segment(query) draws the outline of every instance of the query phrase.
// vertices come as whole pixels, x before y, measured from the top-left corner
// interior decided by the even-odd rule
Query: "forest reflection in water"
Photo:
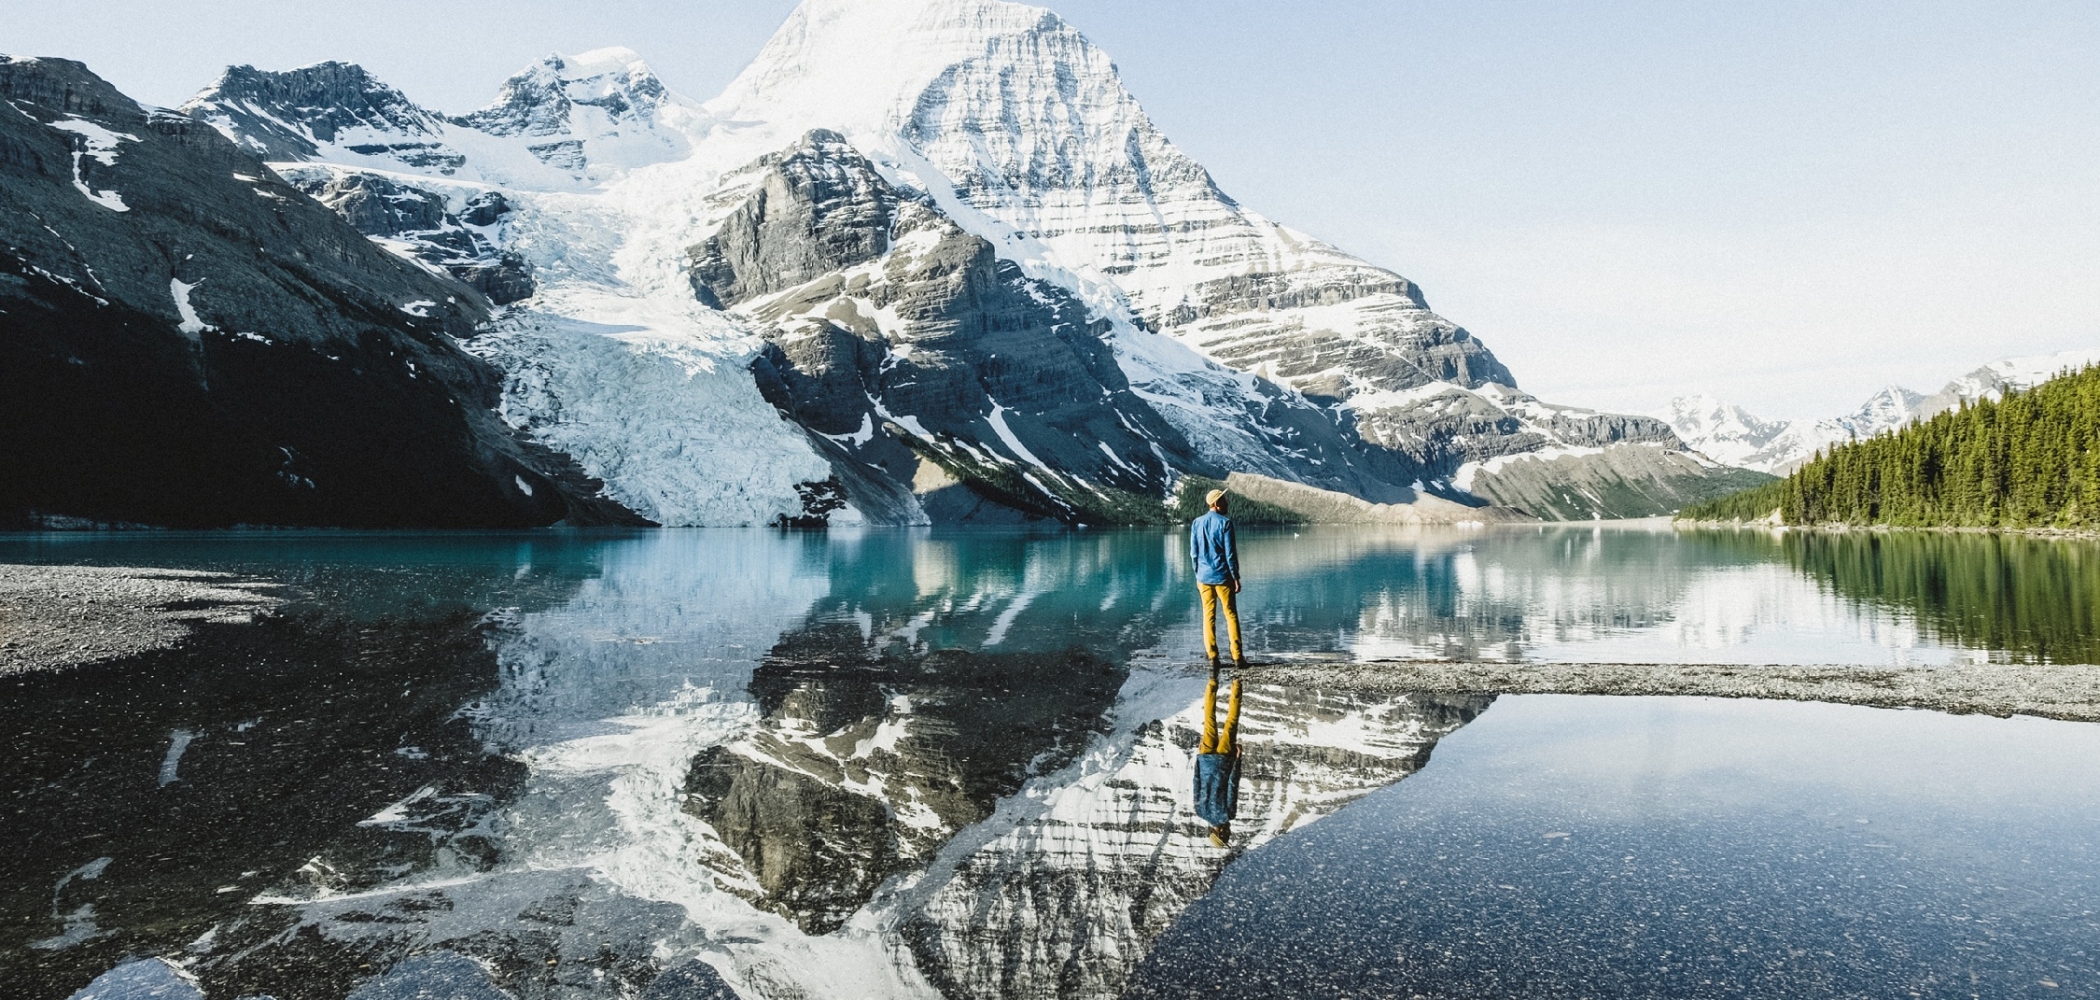
[[[1234,859],[1415,771],[1441,739],[1487,710],[1491,699],[1282,689],[1249,679],[1242,831],[1230,852],[1209,847],[1186,802],[1202,682],[1184,538],[1171,532],[724,531],[494,536],[172,536],[117,539],[0,538],[0,559],[223,570],[284,582],[295,597],[273,623],[206,629],[175,651],[20,681],[5,710],[15,763],[3,776],[20,809],[0,827],[20,848],[7,863],[0,976],[58,1000],[128,956],[167,955],[211,995],[381,996],[465,977],[524,996],[636,995],[662,982],[732,983],[755,995],[828,994],[865,981],[889,996],[1112,996],[1148,946]],[[1316,656],[1761,662],[1957,662],[1978,657],[2091,658],[2087,543],[1941,536],[1678,532],[1582,526],[1474,531],[1349,529],[1245,532],[1245,613],[1254,659]]]
[[[1924,664],[1983,660],[2070,663],[2100,662],[2100,543],[2084,540],[1935,532],[1837,533],[1567,525],[1482,530],[1379,528],[1246,529],[1241,542],[1251,584],[1240,602],[1250,649],[1262,655],[1573,661]],[[1149,647],[1176,658],[1199,656],[1185,555],[1178,537],[1126,532],[1046,537],[967,538],[877,536],[825,550],[836,596],[896,593],[908,566],[914,593],[938,580],[947,593],[967,591],[978,601],[1014,600],[975,633],[947,631],[960,622],[942,611],[924,620],[931,631],[910,630],[935,646],[980,643],[1037,649],[1027,630],[1045,623],[1102,651]]]
[[[1798,571],[1853,600],[1905,614],[1938,643],[1989,652],[1993,659],[2039,663],[2100,663],[2100,547],[2089,541],[1975,532],[1852,532],[1792,532],[1776,537],[1754,534]]]

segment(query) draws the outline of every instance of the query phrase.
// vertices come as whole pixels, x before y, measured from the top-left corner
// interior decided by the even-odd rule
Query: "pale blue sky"
[[[1161,127],[1246,205],[1418,280],[1438,310],[1482,336],[1529,390],[1556,401],[1644,411],[1681,392],[1708,390],[1771,417],[1841,413],[1890,381],[1925,390],[1990,359],[2100,345],[2100,3],[2033,0],[2016,4],[1571,2],[1064,0],[1050,4],[1106,48]],[[792,0],[555,3],[530,0],[305,3],[282,0],[80,0],[12,9],[0,26],[0,52],[77,57],[141,101],[176,104],[231,61],[281,69],[334,57],[361,62],[423,103],[454,112],[481,105],[504,76],[541,54],[619,44],[639,50],[674,89],[705,100],[737,72],[792,7]]]

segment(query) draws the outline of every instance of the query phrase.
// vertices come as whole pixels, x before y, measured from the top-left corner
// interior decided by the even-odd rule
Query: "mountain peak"
[[[566,79],[580,79],[620,72],[651,76],[655,76],[640,55],[632,49],[620,46],[611,46],[572,55],[553,54],[546,61],[562,71]]]
[[[1703,441],[1719,438],[1740,439],[1762,444],[1778,432],[1782,425],[1764,421],[1737,405],[1725,402],[1709,394],[1700,393],[1674,398],[1664,412],[1658,415],[1688,440],[1696,438]]]
[[[574,55],[550,54],[505,81],[493,105],[458,119],[463,124],[496,135],[554,136],[576,133],[580,108],[593,110],[597,119],[586,131],[598,131],[627,123],[650,124],[665,105],[689,103],[671,93],[637,53],[624,47],[607,47]]]
[[[1925,396],[1901,386],[1890,384],[1871,395],[1852,416],[1862,437],[1901,426],[1917,416],[1918,405],[1925,400]]]
[[[215,81],[183,104],[178,110],[208,123],[265,160],[304,160],[316,157],[320,145],[337,143],[359,135],[436,136],[442,129],[442,118],[418,105],[356,63],[328,61],[284,71],[260,70],[251,65],[228,66]]]
[[[720,117],[733,120],[778,122],[792,132],[825,125],[851,133],[894,129],[921,93],[952,65],[985,56],[997,38],[1070,29],[1050,10],[1003,0],[803,0],[740,76],[708,108]]]

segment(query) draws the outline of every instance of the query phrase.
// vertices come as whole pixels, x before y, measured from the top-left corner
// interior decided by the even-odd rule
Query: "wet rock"
[[[216,573],[140,568],[0,564],[0,676],[94,663],[172,647],[202,622],[244,623],[281,604],[280,589],[269,581]]]
[[[418,956],[399,963],[382,976],[365,982],[349,994],[347,1000],[493,1000],[513,1000],[511,995],[493,985],[486,970],[464,956],[449,952],[440,952],[429,955]]]
[[[486,753],[457,710],[496,683],[497,669],[477,613],[455,609],[358,620],[307,608],[281,611],[250,624],[204,622],[171,647],[71,670],[14,676],[0,710],[0,749],[10,761],[0,791],[16,808],[0,814],[0,833],[11,846],[10,877],[0,888],[0,979],[25,995],[64,997],[129,954],[178,955],[223,921],[260,912],[248,901],[270,889],[356,892],[399,870],[430,863],[443,847],[425,833],[402,834],[361,822],[428,786],[448,796],[467,791],[497,802],[523,767]],[[263,975],[232,990],[213,968],[199,967],[212,995],[303,995],[296,983]],[[345,864],[354,852],[322,853],[348,839],[371,864]],[[28,947],[57,936],[65,946]]]

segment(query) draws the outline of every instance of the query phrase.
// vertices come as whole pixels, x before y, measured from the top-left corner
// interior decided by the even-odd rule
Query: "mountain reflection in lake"
[[[7,859],[0,908],[0,977],[25,996],[63,998],[102,974],[225,998],[450,995],[707,997],[731,984],[748,996],[1114,996],[1157,938],[1240,856],[1422,768],[1436,742],[1489,708],[1490,699],[1250,687],[1243,725],[1247,778],[1233,850],[1211,848],[1186,801],[1203,685],[1183,537],[1176,533],[686,531],[627,534],[0,537],[0,560],[228,570],[285,582],[294,600],[259,626],[209,625],[178,648],[63,673],[7,679]],[[2035,617],[2089,598],[2082,542],[2000,547],[1990,572],[2063,584],[1898,585],[1897,580],[1968,579],[1969,538],[1848,535],[1814,550],[1795,537],[1556,528],[1478,531],[1339,529],[1246,533],[1243,556],[1252,580],[1242,605],[1254,657],[1318,655],[1784,662],[1945,663],[1980,657],[2065,657],[2093,642],[2081,616],[2054,623],[2037,647]],[[1967,625],[1987,606],[2011,625]]]

